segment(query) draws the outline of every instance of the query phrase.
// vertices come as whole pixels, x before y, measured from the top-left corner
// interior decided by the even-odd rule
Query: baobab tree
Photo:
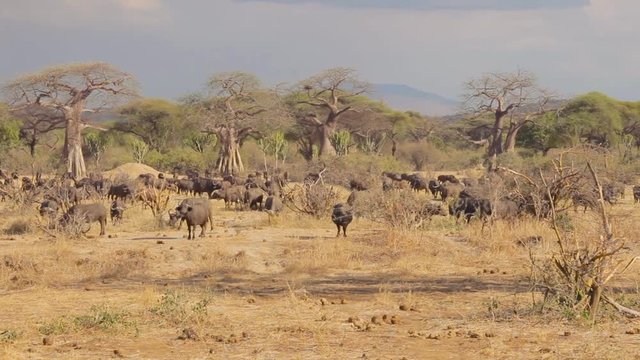
[[[519,70],[511,73],[490,73],[479,78],[470,80],[466,85],[467,92],[464,96],[464,102],[465,110],[475,115],[492,114],[494,118],[488,150],[488,156],[495,160],[495,156],[507,152],[515,151],[515,144],[518,131],[527,123],[546,112],[551,96],[549,92],[539,87],[535,75]],[[505,138],[503,129],[507,119],[509,127]]]
[[[48,118],[51,123],[60,122],[65,129],[65,139],[63,151],[63,158],[67,163],[67,171],[77,179],[86,177],[86,169],[82,151],[82,129],[89,127],[96,127],[87,122],[82,113],[99,111],[109,106],[113,106],[119,101],[137,95],[137,86],[133,77],[109,64],[101,62],[86,63],[63,65],[47,68],[39,72],[25,75],[8,82],[3,88],[3,92],[12,108],[19,113],[24,110],[29,109],[42,115],[48,114]]]
[[[219,148],[219,155],[216,166],[217,170],[224,174],[235,174],[244,171],[244,166],[240,153],[240,149],[244,141],[251,136],[257,137],[263,128],[276,128],[278,122],[284,119],[283,114],[279,114],[278,98],[275,93],[261,88],[259,79],[251,74],[243,72],[216,73],[208,82],[208,93],[191,95],[184,100],[191,117],[195,117],[204,124],[203,132],[211,134],[215,134],[218,140]]]
[[[294,97],[294,102],[304,115],[300,117],[299,121],[308,128],[309,146],[318,146],[318,155],[335,155],[336,151],[330,140],[332,135],[336,131],[339,118],[343,113],[356,109],[348,101],[370,91],[370,85],[357,77],[355,70],[347,68],[333,68],[324,71],[299,83],[297,90]],[[311,112],[305,112],[310,107]]]

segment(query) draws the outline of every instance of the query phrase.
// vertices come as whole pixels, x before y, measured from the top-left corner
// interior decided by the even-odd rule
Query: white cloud
[[[115,26],[132,25],[139,27],[158,25],[167,20],[169,15],[160,0],[5,0],[0,8],[0,19],[4,19],[22,22],[28,22],[68,28],[92,26],[100,28],[107,28]]]

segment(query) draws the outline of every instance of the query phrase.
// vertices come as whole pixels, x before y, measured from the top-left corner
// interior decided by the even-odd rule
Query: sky
[[[640,24],[640,1],[633,0],[208,0],[3,0],[0,6],[0,82],[54,65],[77,62],[104,61],[134,75],[140,83],[143,95],[175,99],[192,92],[202,90],[208,78],[215,73],[240,70],[254,73],[267,85],[296,82],[332,67],[354,68],[362,79],[374,83],[393,83],[404,84],[456,100],[464,93],[464,82],[487,73],[525,70],[536,74],[540,85],[565,97],[598,90],[621,100],[640,100]]]

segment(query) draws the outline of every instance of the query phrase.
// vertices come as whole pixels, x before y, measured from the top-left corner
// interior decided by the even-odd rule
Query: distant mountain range
[[[422,113],[426,115],[439,116],[450,115],[455,114],[458,110],[459,104],[457,101],[446,98],[439,95],[420,90],[403,84],[373,84],[373,92],[368,95],[372,98],[383,101],[387,105],[392,108],[405,111],[410,110]]]

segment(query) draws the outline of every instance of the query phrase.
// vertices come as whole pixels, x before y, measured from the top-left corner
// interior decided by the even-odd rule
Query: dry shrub
[[[147,206],[152,212],[155,222],[155,227],[160,229],[164,227],[164,223],[162,220],[164,214],[168,212],[171,196],[171,191],[164,187],[164,182],[163,185],[160,189],[153,187],[146,187],[136,192],[136,200],[140,201],[145,209]]]
[[[160,319],[163,323],[176,326],[195,325],[202,325],[206,323],[209,318],[208,313],[208,307],[212,300],[209,295],[201,296],[187,292],[175,290],[167,290],[156,300],[155,304],[148,309],[151,314]]]
[[[390,156],[372,156],[360,153],[352,153],[345,156],[325,157],[307,162],[294,163],[292,162],[286,166],[291,181],[302,182],[305,177],[308,173],[317,173],[326,168],[326,170],[323,174],[324,183],[329,184],[334,184],[347,187],[350,180],[357,179],[367,183],[369,178],[380,176],[383,171],[404,172],[409,166],[408,164],[401,162]]]
[[[64,237],[71,239],[77,239],[81,238],[91,229],[92,225],[91,223],[87,222],[86,217],[82,214],[77,213],[73,214],[66,213],[64,214],[60,223],[61,226],[58,226],[57,229]]]
[[[72,333],[79,333],[87,331],[100,331],[112,334],[125,332],[137,334],[138,330],[136,322],[131,319],[132,317],[128,311],[104,305],[99,306],[92,306],[88,314],[72,316],[64,316],[42,323],[39,327],[39,332],[44,335],[58,335]]]
[[[385,224],[395,229],[404,230],[414,230],[428,224],[431,217],[438,213],[442,215],[446,215],[446,209],[439,203],[431,203],[425,198],[418,195],[412,190],[384,191],[376,189],[358,192],[353,206],[355,215],[363,217],[373,221]]]
[[[489,255],[493,254],[506,254],[514,256],[518,254],[523,245],[532,244],[543,244],[547,246],[548,242],[553,240],[554,234],[547,224],[531,217],[526,217],[522,218],[509,220],[497,220],[488,223],[484,223],[480,220],[472,220],[469,226],[463,226],[460,233],[468,242]]]
[[[5,234],[10,235],[21,235],[31,233],[34,231],[34,227],[30,221],[22,219],[17,219],[10,223],[8,227],[4,231]]]
[[[35,279],[43,275],[43,273],[41,264],[33,258],[24,254],[17,255],[5,255],[0,261],[0,288],[9,289],[22,289],[31,286],[35,283]]]
[[[319,218],[328,216],[331,212],[333,207],[339,199],[339,192],[335,187],[326,185],[319,183],[314,184],[306,183],[304,184],[295,184],[289,187],[285,195],[285,205],[295,212],[311,215]]]
[[[554,232],[554,239],[557,246],[551,254],[538,258],[531,256],[531,276],[533,289],[542,289],[544,296],[543,302],[534,304],[543,310],[550,300],[560,305],[563,309],[576,314],[586,314],[592,323],[596,321],[601,301],[606,301],[619,311],[632,316],[640,316],[640,311],[624,307],[606,294],[608,282],[628,269],[639,256],[631,256],[625,260],[628,249],[625,238],[614,235],[609,209],[605,207],[606,192],[600,177],[590,161],[586,161],[586,169],[576,168],[574,161],[567,165],[567,158],[583,154],[569,150],[560,155],[554,162],[554,170],[549,174],[538,171],[540,183],[522,175],[538,194],[545,194],[548,205],[547,216]],[[558,206],[563,196],[575,189],[576,184],[581,187],[577,191],[597,193],[597,201],[591,205],[594,214],[581,216],[588,221],[581,223],[580,217],[571,216],[569,226],[562,221],[567,218],[567,214],[561,214]]]
[[[11,343],[15,341],[19,336],[20,335],[18,331],[11,329],[6,329],[1,331],[0,332],[0,343]]]

